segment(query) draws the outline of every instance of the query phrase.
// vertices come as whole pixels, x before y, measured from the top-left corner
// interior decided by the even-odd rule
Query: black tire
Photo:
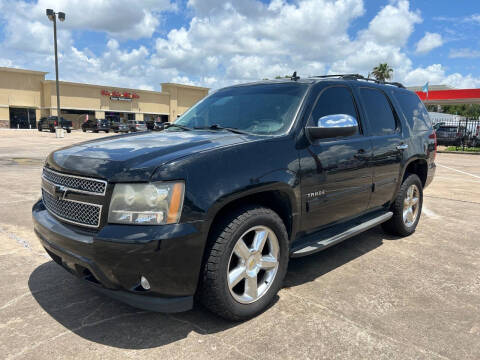
[[[42,132],[42,128],[40,127],[38,127],[38,131],[41,132]]]
[[[82,127],[82,131],[85,132],[86,132],[86,128],[84,127]]]
[[[118,133],[118,130],[114,130],[114,133]]]
[[[93,130],[94,133],[98,133],[100,131],[98,130]]]
[[[50,131],[51,133],[55,133],[55,128],[50,127]]]
[[[71,133],[71,129],[67,129],[66,131],[67,133]]]
[[[408,236],[415,232],[418,223],[421,215],[423,200],[423,187],[420,178],[415,174],[407,174],[398,192],[394,202],[391,208],[393,215],[390,220],[382,224],[384,230],[389,233],[400,236]],[[403,219],[404,202],[407,191],[411,185],[416,185],[419,192],[418,208],[416,218],[412,225],[408,226],[405,223]]]
[[[213,229],[206,248],[202,275],[199,290],[199,298],[205,307],[214,313],[228,320],[239,321],[254,317],[266,309],[281,288],[287,270],[289,258],[289,245],[287,232],[284,224],[280,217],[271,209],[259,206],[245,206],[225,216],[219,224]],[[228,266],[233,249],[237,241],[244,232],[255,226],[265,226],[271,229],[277,237],[280,251],[278,258],[278,269],[274,279],[267,291],[253,303],[245,304],[236,301],[228,289],[227,278]]]
[[[109,130],[105,130],[105,133],[109,133]]]

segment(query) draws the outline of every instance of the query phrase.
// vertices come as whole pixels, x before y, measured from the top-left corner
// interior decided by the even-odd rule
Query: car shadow
[[[224,331],[240,324],[226,321],[211,313],[199,305],[187,312],[176,314],[165,314],[143,311],[109,298],[95,291],[89,286],[71,275],[51,260],[39,266],[31,274],[28,283],[31,293],[40,306],[53,318],[66,328],[85,339],[113,347],[128,349],[144,349],[157,347],[175,342],[185,338],[192,332],[204,335]],[[309,282],[345,264],[382,245],[383,239],[390,240],[380,229],[373,229],[321,252],[303,258],[291,259],[284,287],[291,288]],[[271,307],[279,299],[277,295]]]

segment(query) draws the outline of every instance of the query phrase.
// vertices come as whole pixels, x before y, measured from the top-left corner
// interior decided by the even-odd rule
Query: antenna
[[[300,79],[300,78],[301,77],[297,76],[297,72],[295,71],[294,71],[292,76],[291,79],[291,80],[296,81]]]

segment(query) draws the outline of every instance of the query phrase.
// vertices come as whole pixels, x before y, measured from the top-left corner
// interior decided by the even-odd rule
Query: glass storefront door
[[[12,106],[9,110],[10,116],[10,128],[29,129],[29,128],[36,129],[36,113],[35,109],[29,108],[12,108]]]

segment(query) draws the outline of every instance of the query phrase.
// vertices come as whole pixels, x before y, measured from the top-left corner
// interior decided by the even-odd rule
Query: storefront
[[[60,82],[60,104],[63,117],[72,121],[74,127],[78,129],[86,119],[96,118],[124,122],[131,120],[142,120],[148,122],[159,121],[167,121],[175,119],[198,101],[208,94],[208,88],[170,83],[162,83],[162,92],[67,82]],[[0,68],[0,127],[21,128],[35,128],[40,118],[57,114],[55,81],[45,80],[45,72],[6,68]]]
[[[36,113],[35,108],[21,108],[9,107],[9,113],[10,121],[9,128],[26,129],[36,129]]]

